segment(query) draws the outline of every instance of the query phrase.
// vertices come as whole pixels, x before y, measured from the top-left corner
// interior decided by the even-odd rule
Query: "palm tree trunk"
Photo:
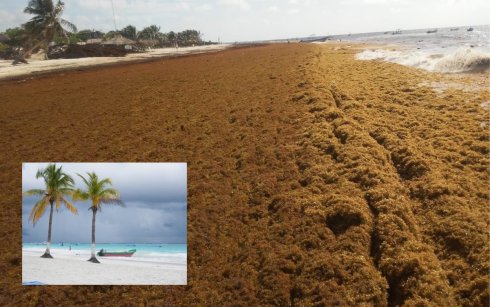
[[[47,247],[45,253],[40,257],[45,258],[53,258],[50,253],[51,235],[52,226],[53,210],[53,201],[50,201],[50,214],[49,219],[48,234]]]
[[[92,223],[92,240],[91,253],[91,257],[88,261],[95,263],[100,263],[97,259],[95,255],[95,229],[96,213],[97,209],[95,209],[92,207],[93,214]]]

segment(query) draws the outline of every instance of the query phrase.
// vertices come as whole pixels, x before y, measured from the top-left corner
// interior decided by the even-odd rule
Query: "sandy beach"
[[[22,255],[22,282],[29,282],[36,281],[50,285],[185,285],[187,282],[187,268],[185,256],[175,256],[169,255],[166,262],[151,262],[137,257],[131,258],[117,257],[109,258],[100,257],[100,264],[91,263],[86,261],[90,256],[90,252],[73,250],[72,251],[60,250],[52,250],[53,259],[46,259],[40,258],[44,250],[30,250],[23,250]]]
[[[0,147],[0,182],[6,191],[20,191],[22,161],[184,161],[188,163],[188,285],[184,287],[21,287],[21,231],[13,219],[21,219],[19,206],[5,205],[2,217],[5,225],[1,250],[3,276],[12,281],[3,291],[19,305],[46,305],[69,301],[74,304],[97,305],[102,291],[105,300],[130,299],[133,305],[185,305],[298,306],[393,306],[397,305],[484,306],[489,297],[488,274],[490,263],[488,256],[488,136],[490,91],[486,74],[437,74],[389,62],[355,60],[358,47],[292,43],[226,50],[221,52],[80,71],[70,71],[26,80],[0,82]],[[21,192],[11,192],[3,198],[5,204],[20,204]],[[77,263],[77,259],[56,258],[50,263]],[[39,260],[26,256],[27,265],[37,266]],[[106,262],[101,265],[108,268],[119,264]],[[85,269],[85,257],[78,264]]]
[[[73,59],[39,60],[32,60],[28,59],[29,64],[12,65],[12,60],[0,60],[0,80],[4,79],[8,79],[45,73],[58,71],[79,69],[83,68],[129,62],[136,62],[165,57],[204,53],[209,52],[214,52],[228,48],[232,45],[221,44],[215,45],[175,48],[156,48],[143,53],[132,53],[122,57],[92,57]]]

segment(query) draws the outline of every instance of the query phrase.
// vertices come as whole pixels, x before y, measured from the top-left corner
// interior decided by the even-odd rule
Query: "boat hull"
[[[128,250],[130,251],[120,252],[112,252],[100,251],[96,254],[99,256],[104,257],[130,257],[137,251],[135,250]]]

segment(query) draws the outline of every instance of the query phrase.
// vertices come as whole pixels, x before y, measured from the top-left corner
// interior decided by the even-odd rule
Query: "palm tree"
[[[54,5],[52,0],[30,0],[27,7],[24,9],[24,13],[36,15],[24,24],[24,28],[31,33],[33,40],[37,42],[33,47],[28,50],[25,54],[26,55],[30,53],[36,48],[44,44],[45,56],[47,59],[47,56],[49,43],[53,41],[56,36],[64,36],[68,39],[67,33],[77,32],[76,26],[65,19],[61,18],[64,8],[64,3],[59,0]]]
[[[74,193],[74,200],[87,200],[91,201],[91,205],[89,209],[93,212],[92,221],[92,242],[91,257],[88,261],[95,263],[100,263],[95,256],[95,224],[97,211],[101,211],[101,204],[116,204],[125,207],[124,203],[119,197],[119,193],[116,189],[108,187],[112,185],[111,179],[107,178],[100,180],[96,174],[94,172],[86,174],[89,176],[86,178],[79,174],[77,174],[83,181],[86,186],[86,190],[77,189]]]
[[[32,189],[23,193],[28,196],[33,195],[41,196],[41,198],[33,207],[29,216],[29,220],[33,222],[33,226],[42,217],[49,202],[50,205],[50,210],[47,246],[45,253],[40,257],[45,258],[53,258],[50,253],[51,236],[53,212],[53,205],[56,204],[56,210],[58,210],[62,202],[68,210],[75,214],[78,213],[76,208],[64,197],[67,195],[72,195],[74,182],[72,177],[62,172],[62,167],[57,168],[55,164],[50,164],[44,169],[39,169],[36,174],[36,178],[43,178],[45,183],[45,189]]]

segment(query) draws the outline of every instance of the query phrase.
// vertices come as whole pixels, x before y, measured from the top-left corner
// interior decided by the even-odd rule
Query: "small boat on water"
[[[400,29],[398,29],[394,31],[390,34],[394,35],[397,35],[402,34],[402,30]]]
[[[429,34],[433,33],[437,33],[438,30],[436,29],[431,29],[433,30],[429,30],[425,33]]]
[[[472,27],[471,27],[466,30],[470,32],[474,30],[474,28]]]
[[[99,256],[103,256],[101,257],[107,256],[126,257],[131,257],[136,251],[136,249],[128,250],[129,251],[112,252],[102,249],[96,254]]]

